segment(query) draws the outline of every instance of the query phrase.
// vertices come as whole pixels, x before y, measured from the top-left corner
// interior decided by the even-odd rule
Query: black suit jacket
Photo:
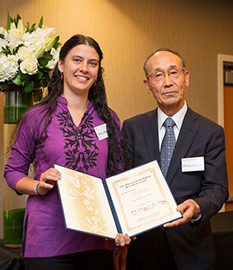
[[[200,205],[202,217],[200,221],[195,224],[188,223],[174,228],[166,229],[166,233],[170,248],[176,262],[178,269],[214,269],[214,250],[209,219],[220,210],[223,204],[228,199],[228,187],[225,157],[225,141],[223,128],[215,123],[200,115],[188,108],[175,147],[168,171],[166,179],[176,201],[179,204],[188,199],[193,199]],[[123,124],[123,133],[126,144],[128,145],[131,156],[131,166],[133,167],[141,165],[156,159],[160,163],[159,153],[158,130],[157,109],[147,113],[139,115],[127,120]],[[205,171],[189,172],[182,172],[181,163],[181,158],[196,157],[200,157],[204,157]]]

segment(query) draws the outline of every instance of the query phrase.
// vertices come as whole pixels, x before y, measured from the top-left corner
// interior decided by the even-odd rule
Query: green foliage
[[[40,29],[41,27],[42,29],[43,23],[43,15],[40,20],[38,25]]]
[[[11,22],[12,24],[14,20],[10,17],[10,16],[8,11],[7,24],[7,30],[10,30]]]
[[[11,18],[9,14],[9,13],[8,11],[7,24],[7,30],[10,30],[11,23],[14,23],[17,28],[18,22],[21,18],[18,13],[16,18]]]
[[[25,93],[29,93],[33,90],[34,86],[34,81],[28,81],[30,82],[26,82],[24,88]]]
[[[31,33],[36,30],[35,27],[36,24],[35,23],[31,26],[30,27],[29,23],[27,23],[26,29],[26,33],[27,32]]]
[[[0,83],[0,90],[8,89],[7,84],[11,87],[15,87],[19,86],[26,93],[30,93],[35,88],[42,88],[47,87],[50,77],[51,69],[47,67],[49,61],[53,59],[54,56],[51,54],[51,50],[53,47],[56,51],[60,45],[59,36],[51,36],[53,37],[46,36],[47,40],[43,44],[39,46],[34,49],[35,54],[33,56],[37,58],[37,70],[36,74],[31,75],[23,73],[20,65],[23,60],[18,59],[18,70],[16,76],[11,80]],[[21,17],[17,14],[16,18],[12,18],[8,11],[7,22],[7,27],[5,27],[6,31],[13,30],[15,26],[21,35],[25,33],[30,33],[36,31],[36,25],[35,23],[31,25],[27,22],[26,26],[24,26]],[[1,48],[1,54],[10,55],[16,55],[20,47],[25,46],[23,41],[22,43],[16,45],[15,47],[11,45],[7,45]],[[43,17],[42,15],[38,23],[38,27],[44,31],[43,26]],[[39,100],[42,96],[42,92],[37,90],[35,99]],[[5,39],[5,35],[0,33],[0,38]]]
[[[53,46],[56,50],[61,44],[59,41],[59,36],[57,36],[55,40],[55,42]]]
[[[45,67],[48,63],[53,57],[52,56],[49,52],[45,52],[43,56],[38,59],[38,60],[40,67],[41,69],[41,67]]]
[[[7,57],[8,54],[12,54],[10,50],[9,46],[6,46],[6,48],[2,47],[2,53],[4,53]]]

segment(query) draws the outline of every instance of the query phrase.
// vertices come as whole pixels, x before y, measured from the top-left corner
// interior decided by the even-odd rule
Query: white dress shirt
[[[188,108],[186,102],[185,103],[181,110],[179,110],[176,114],[171,117],[175,123],[174,127],[173,128],[176,140],[177,140],[184,118]],[[158,109],[158,126],[159,146],[159,150],[161,150],[161,146],[165,133],[166,130],[164,125],[163,124],[166,119],[170,116],[167,116],[159,107]],[[192,218],[190,221],[193,223],[197,221],[202,217],[201,212],[196,218]]]
[[[176,140],[177,140],[185,115],[187,111],[187,106],[186,102],[185,102],[184,106],[174,115],[171,117],[175,123],[175,125],[173,128],[175,135]],[[159,107],[158,110],[158,126],[159,146],[159,150],[161,150],[161,146],[165,133],[166,130],[164,125],[163,124],[167,117],[168,117]]]

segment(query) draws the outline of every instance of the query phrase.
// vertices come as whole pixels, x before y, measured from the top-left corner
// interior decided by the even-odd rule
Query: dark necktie
[[[166,177],[168,169],[175,145],[176,141],[175,136],[173,129],[173,125],[174,127],[175,123],[172,118],[168,117],[164,122],[163,125],[165,126],[166,130],[165,135],[162,142],[160,156],[161,170],[164,176],[165,177]]]

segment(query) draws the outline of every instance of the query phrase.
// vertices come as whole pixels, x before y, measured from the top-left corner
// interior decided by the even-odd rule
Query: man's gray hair
[[[149,60],[152,56],[158,52],[162,51],[166,51],[171,53],[174,54],[179,57],[182,63],[184,70],[185,68],[185,62],[182,56],[177,52],[168,48],[164,47],[158,49],[147,57],[144,63],[143,69],[145,73],[146,77],[148,77],[147,70],[147,64]]]

